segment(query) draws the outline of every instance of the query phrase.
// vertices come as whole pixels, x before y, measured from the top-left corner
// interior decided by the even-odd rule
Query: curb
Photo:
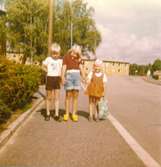
[[[9,125],[7,129],[3,131],[0,135],[0,149],[2,148],[16,131],[24,122],[34,111],[38,106],[39,105],[43,102],[44,98],[42,97],[40,98],[33,104],[32,108],[28,110],[17,118],[14,122]]]

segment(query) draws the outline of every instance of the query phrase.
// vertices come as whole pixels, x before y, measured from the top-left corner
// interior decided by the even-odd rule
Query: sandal
[[[94,120],[97,122],[99,122],[99,120],[98,116],[93,118],[95,119]]]
[[[46,115],[45,117],[45,121],[49,121],[50,119],[50,115]]]
[[[92,117],[90,115],[88,118],[89,123],[90,122],[92,121]]]
[[[55,116],[54,119],[56,121],[61,122],[62,120],[61,116]]]

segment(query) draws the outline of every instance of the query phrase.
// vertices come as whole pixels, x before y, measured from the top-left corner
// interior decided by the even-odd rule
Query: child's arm
[[[79,66],[80,68],[81,75],[83,80],[85,80],[86,76],[85,75],[85,71],[83,67],[84,66],[80,64]]]
[[[65,84],[65,78],[66,68],[67,68],[65,64],[62,66],[61,76],[62,84]]]
[[[93,72],[91,72],[93,71],[89,72],[86,79],[86,83],[89,84],[90,83],[92,78]]]
[[[104,90],[104,97],[106,97],[106,96],[107,92],[106,94],[107,90],[107,78],[106,74],[102,74],[104,75],[103,78]]]
[[[49,62],[49,58],[47,57],[42,63],[42,68],[46,73],[48,69],[47,68]]]
[[[46,72],[47,72],[47,66],[43,64],[42,65],[42,69]]]

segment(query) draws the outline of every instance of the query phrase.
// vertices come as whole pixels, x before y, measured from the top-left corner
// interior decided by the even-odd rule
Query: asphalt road
[[[108,167],[144,167],[143,163],[129,147],[108,120],[99,122],[88,122],[87,118],[88,114],[88,98],[81,93],[79,100],[79,122],[75,123],[71,121],[59,123],[54,121],[53,119],[48,122],[44,121],[43,115],[45,111],[45,107],[44,104],[39,106],[39,107],[33,115],[28,120],[17,132],[14,136],[8,143],[4,149],[0,153],[0,167],[10,167],[14,166],[19,167],[88,167]],[[120,104],[119,97],[110,97],[112,96],[119,95],[115,92],[117,87],[118,81],[122,81],[122,83],[126,83],[126,79],[121,78],[109,78],[109,86],[108,95],[110,108],[111,112],[117,116],[117,107]],[[62,113],[64,112],[63,107],[64,97],[62,93],[61,98],[61,103]],[[124,114],[124,110],[119,109],[120,112]],[[126,100],[123,98],[125,103],[125,107],[127,104]],[[115,100],[115,102],[110,102],[111,100]],[[134,82],[134,86],[138,84]],[[120,106],[124,106],[122,102]],[[125,124],[127,125],[127,118]],[[129,100],[129,96],[127,95],[127,96]]]
[[[110,77],[107,88],[107,95],[109,103],[110,110],[112,114],[128,131],[147,152],[156,160],[161,164],[161,86],[153,84],[146,82],[141,78],[137,77]]]

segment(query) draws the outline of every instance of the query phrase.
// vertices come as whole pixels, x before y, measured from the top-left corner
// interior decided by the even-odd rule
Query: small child
[[[105,90],[105,83],[107,82],[107,78],[105,74],[104,74],[102,69],[103,63],[101,60],[97,59],[94,64],[93,67],[93,71],[88,74],[87,78],[87,82],[88,86],[87,85],[86,93],[89,97],[89,120],[90,122],[93,118],[93,114],[94,114],[94,118],[96,122],[97,121],[99,120],[98,115],[98,109],[97,105],[100,99],[104,96]],[[93,106],[95,112],[93,113]]]
[[[60,59],[60,49],[61,49],[59,45],[55,43],[51,45],[51,56],[47,57],[43,62],[43,69],[47,72],[46,85],[46,90],[47,94],[46,101],[46,113],[45,120],[48,121],[50,120],[50,111],[52,102],[54,101],[55,109],[55,120],[60,121],[61,119],[59,115],[59,99],[60,93],[61,75],[62,63],[62,59]]]

